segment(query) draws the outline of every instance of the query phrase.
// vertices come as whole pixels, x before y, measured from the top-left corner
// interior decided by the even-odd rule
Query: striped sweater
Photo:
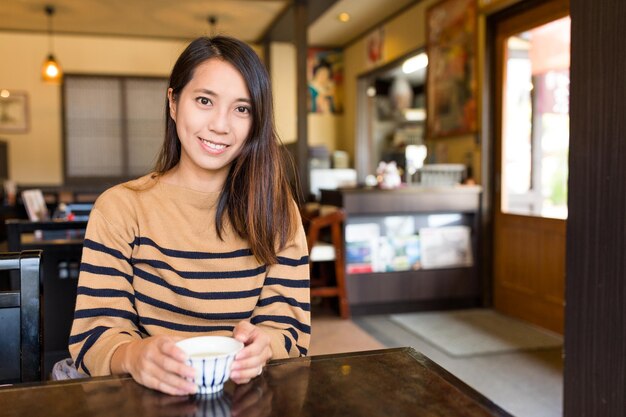
[[[225,217],[225,228],[220,241],[215,232],[215,208],[219,193],[204,193],[176,186],[146,176],[111,188],[99,197],[90,215],[83,248],[74,319],[69,344],[69,350],[79,371],[93,376],[110,374],[110,362],[114,351],[122,344],[152,335],[174,335],[186,337],[209,334],[231,335],[235,324],[242,320],[249,320],[270,335],[273,359],[306,355],[310,338],[310,310],[308,257],[305,233],[300,225],[295,238],[278,254],[279,263],[274,265],[260,264],[252,254],[246,241],[237,236]]]

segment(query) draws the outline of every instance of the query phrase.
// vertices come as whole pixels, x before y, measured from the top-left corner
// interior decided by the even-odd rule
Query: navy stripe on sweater
[[[296,342],[297,340],[298,342],[299,335],[297,331],[293,328],[291,327],[287,327],[289,328],[283,329],[289,332]]]
[[[252,317],[251,322],[253,324],[257,324],[265,322],[273,322],[277,323],[288,324],[305,333],[310,334],[311,328],[307,325],[297,320],[292,317],[287,316],[267,315],[260,315]]]
[[[197,312],[181,308],[146,295],[136,291],[136,299],[146,304],[162,309],[175,313],[181,314],[186,316],[199,318],[209,320],[240,320],[247,319],[252,316],[252,311],[225,313],[209,313]]]
[[[98,289],[81,286],[78,286],[77,291],[77,295],[84,295],[97,297],[114,298],[118,297],[121,298],[126,298],[132,303],[134,303],[134,295],[128,291],[112,289]]]
[[[174,330],[180,331],[191,332],[209,332],[223,330],[229,331],[233,331],[234,326],[230,325],[215,325],[211,326],[207,325],[189,325],[178,323],[171,322],[153,318],[147,317],[142,317],[141,320],[142,325],[152,325]]]
[[[133,276],[125,273],[114,268],[109,267],[105,267],[93,265],[82,261],[80,269],[81,272],[87,272],[99,275],[114,276],[125,278],[128,282],[132,284]]]
[[[214,252],[185,251],[170,249],[162,247],[148,237],[136,237],[134,243],[136,245],[144,245],[151,246],[155,248],[165,255],[176,258],[193,259],[224,259],[241,257],[252,256],[252,251],[249,249],[241,249],[229,252],[222,252],[224,253]]]
[[[262,265],[256,268],[245,270],[208,272],[206,271],[181,271],[177,270],[165,262],[159,260],[145,259],[137,259],[137,258],[132,261],[133,265],[144,264],[151,266],[158,269],[163,269],[171,271],[183,278],[192,279],[217,279],[240,278],[248,278],[260,275],[266,273],[266,266]]]
[[[282,265],[293,266],[307,265],[309,260],[309,257],[305,255],[298,259],[289,258],[285,257],[280,257],[282,256],[277,257],[278,261],[278,264]]]
[[[287,336],[283,335],[284,339],[285,348],[288,354],[290,352],[292,344],[292,342]]]
[[[90,239],[85,239],[82,246],[91,249],[95,251],[105,253],[110,255],[116,258],[124,261],[129,262],[129,259],[125,256],[118,250],[110,248],[98,242],[94,241]]]
[[[77,356],[76,361],[76,368],[82,367],[87,375],[91,376],[89,370],[84,366],[83,361],[84,356],[87,352],[97,341],[100,337],[108,328],[102,326],[94,328],[81,348]]]
[[[277,278],[267,277],[265,280],[265,285],[280,285],[285,287],[294,288],[310,288],[310,280],[308,279],[299,280],[289,279]]]
[[[75,335],[69,337],[68,344],[70,345],[81,342],[82,341],[93,333],[97,331],[100,331],[101,329],[106,330],[110,329],[110,327],[104,326],[98,326],[96,327],[91,329],[85,332]]]
[[[306,356],[308,352],[309,351],[305,348],[298,345],[296,345],[296,347],[299,351],[301,356]]]
[[[184,287],[176,286],[169,283],[157,275],[151,274],[135,266],[134,271],[135,276],[157,285],[161,286],[177,294],[194,298],[207,300],[230,299],[238,299],[252,297],[258,297],[261,292],[261,288],[255,288],[250,290],[222,292],[199,292],[190,290]]]
[[[133,323],[137,323],[137,315],[129,311],[111,308],[93,308],[91,309],[86,309],[76,310],[74,316],[75,319],[87,318],[100,317],[102,316],[107,317],[117,317],[127,319],[133,322]]]
[[[256,304],[261,307],[270,305],[274,303],[285,303],[292,306],[300,308],[305,311],[310,311],[310,303],[299,303],[296,299],[282,296],[278,296],[274,296],[259,300],[260,301]]]

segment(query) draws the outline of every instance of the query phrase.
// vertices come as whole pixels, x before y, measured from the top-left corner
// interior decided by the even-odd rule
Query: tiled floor
[[[381,349],[387,347],[377,340],[350,320],[342,320],[338,317],[327,316],[317,317],[313,317],[312,324],[311,347],[310,345],[309,355],[315,355],[359,351]]]
[[[310,355],[377,349],[391,347],[410,346],[421,352],[516,417],[560,417],[562,413],[562,381],[563,365],[561,349],[548,349],[484,355],[463,358],[453,357],[396,324],[386,316],[362,316],[349,320],[342,320],[325,312],[318,312],[314,310],[312,324],[312,341]]]

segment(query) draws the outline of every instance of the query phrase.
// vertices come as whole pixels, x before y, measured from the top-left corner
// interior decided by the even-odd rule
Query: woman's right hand
[[[195,376],[194,368],[185,363],[186,355],[175,343],[183,339],[169,336],[153,336],[141,340],[137,340],[120,346],[114,353],[111,362],[111,370],[112,374],[129,373],[135,381],[147,387],[172,395],[186,395],[195,393],[197,388],[193,380]]]

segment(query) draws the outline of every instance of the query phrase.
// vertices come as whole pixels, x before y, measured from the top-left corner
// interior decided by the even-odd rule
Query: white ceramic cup
[[[210,394],[218,392],[222,390],[225,382],[229,379],[231,367],[237,353],[244,347],[243,343],[231,337],[219,336],[200,336],[182,340],[176,343],[188,356],[187,363],[195,369],[195,382],[198,388],[197,394]]]

